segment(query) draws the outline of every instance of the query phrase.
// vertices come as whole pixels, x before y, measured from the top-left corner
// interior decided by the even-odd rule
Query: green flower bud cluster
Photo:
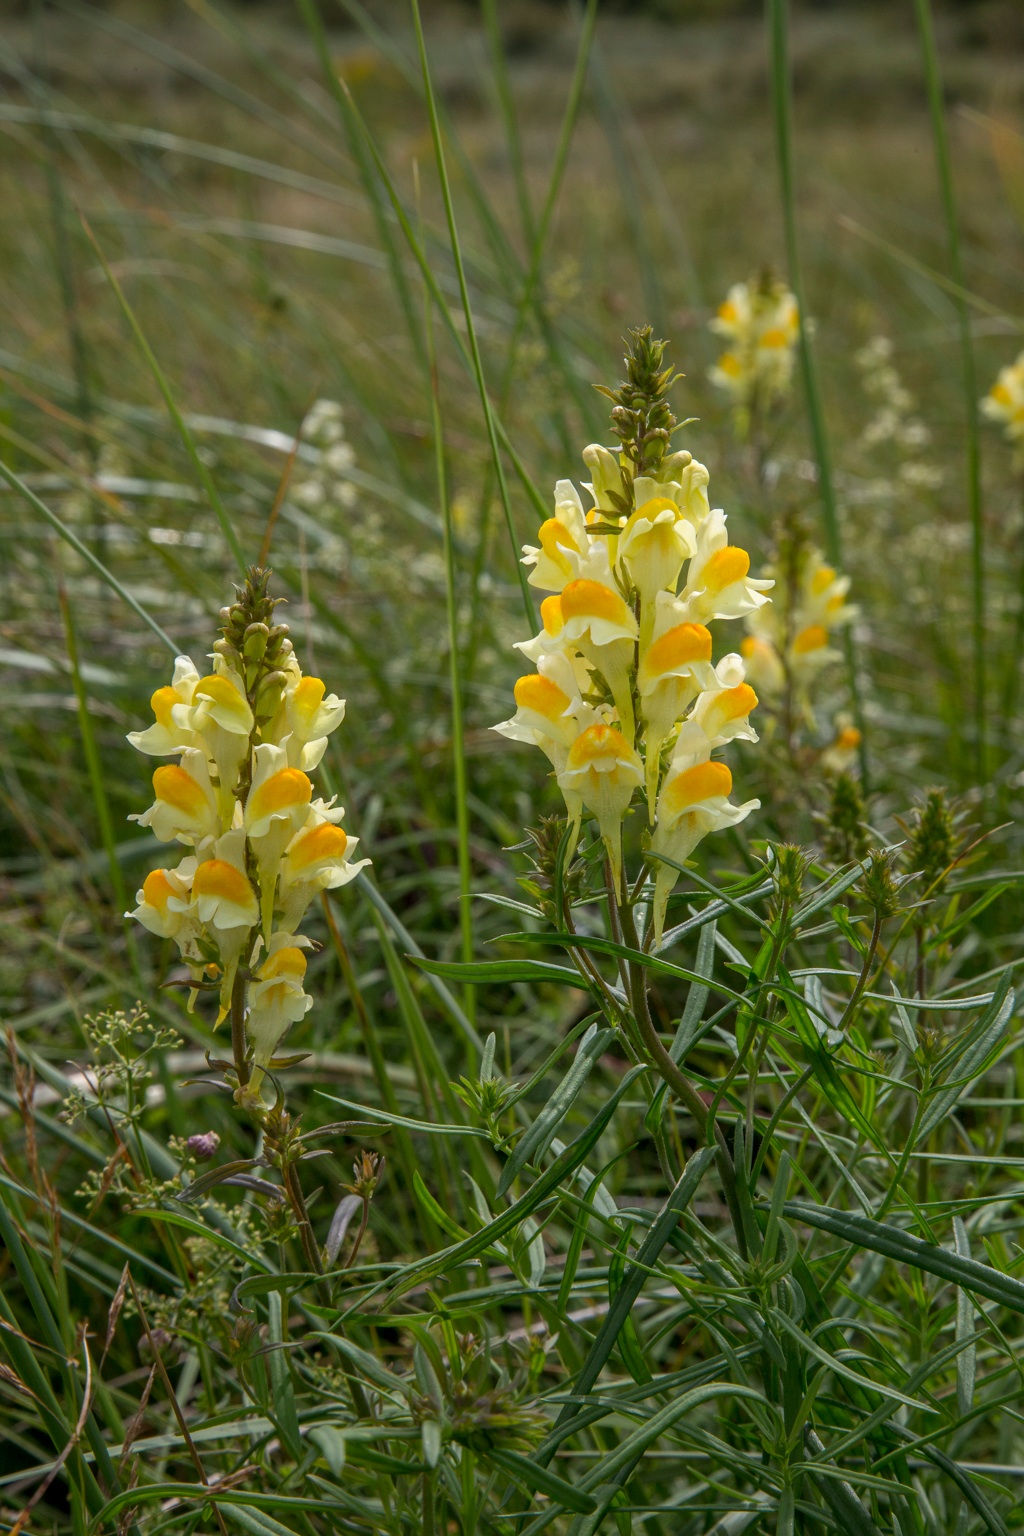
[[[677,420],[668,403],[667,393],[678,376],[671,367],[662,367],[667,342],[654,339],[652,327],[647,326],[630,330],[625,359],[627,378],[616,391],[597,385],[600,392],[613,402],[611,417],[612,432],[621,440],[623,457],[632,468],[623,467],[623,493],[621,510],[627,514],[633,509],[633,481],[636,476],[654,475],[668,451]]]
[[[274,620],[275,609],[282,600],[271,598],[268,592],[269,570],[254,565],[247,571],[245,585],[237,590],[236,602],[220,609],[222,632],[213,649],[241,677],[257,726],[268,722],[276,712],[288,680],[288,663],[294,652],[287,625]]]

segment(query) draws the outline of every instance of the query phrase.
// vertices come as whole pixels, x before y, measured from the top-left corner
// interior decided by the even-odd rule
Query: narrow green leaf
[[[965,1031],[966,1041],[963,1046],[945,1053],[944,1064],[956,1071],[956,1080],[938,1092],[921,1118],[915,1145],[921,1145],[934,1129],[944,1121],[972,1084],[994,1064],[1015,1006],[1015,996],[1010,987],[1010,972],[1003,977],[987,1011],[969,1031]]]
[[[786,993],[784,999],[788,1015],[800,1040],[819,1086],[834,1108],[874,1146],[880,1150],[885,1149],[875,1126],[864,1113],[840,1075],[818,1032],[807,1008],[797,993],[792,978],[784,968],[780,967],[780,977],[793,991]]]
[[[791,927],[794,932],[806,925],[809,919],[846,892],[861,876],[867,867],[866,863],[857,863],[853,868],[839,872],[820,884],[791,916]]]
[[[466,963],[437,961],[410,954],[407,958],[426,973],[446,979],[476,983],[481,985],[520,982],[540,984],[547,983],[570,985],[581,990],[587,989],[587,982],[578,971],[545,962],[515,959]]]
[[[922,1412],[934,1413],[938,1410],[903,1393],[883,1382],[879,1382],[860,1373],[828,1352],[778,1308],[773,1308],[771,1315],[775,1327],[787,1332],[803,1350],[838,1375],[858,1386],[880,1394],[894,1401]]]
[[[190,461],[205,491],[211,507],[220,525],[229,549],[240,569],[244,571],[245,557],[231,518],[221,498],[208,468],[199,452],[191,431],[175,401],[170,386],[124,293],[101,248],[83,216],[83,226],[97,256],[123,315],[153,376]]]
[[[787,1217],[828,1232],[847,1243],[879,1253],[899,1263],[909,1264],[1024,1315],[1024,1282],[993,1268],[917,1238],[894,1226],[867,1217],[798,1202],[787,1202],[784,1209]]]
[[[267,1295],[268,1315],[268,1339],[267,1366],[271,1389],[271,1409],[286,1449],[295,1461],[301,1461],[303,1454],[291,1370],[284,1338],[284,1317],[280,1290],[273,1290]]]
[[[569,1304],[576,1273],[586,1236],[589,1219],[593,1211],[607,1173],[625,1154],[619,1151],[610,1159],[592,1179],[577,1209],[576,1217],[567,1251],[559,1289],[556,1310],[559,1315],[564,1313]]]
[[[504,1167],[497,1188],[497,1194],[503,1197],[527,1163],[535,1163],[543,1156],[586,1082],[594,1065],[615,1037],[615,1031],[611,1029],[598,1030],[593,1024],[583,1039],[573,1063],[532,1125],[519,1141]]]
[[[653,1379],[644,1357],[632,1309],[625,1316],[616,1341],[622,1360],[633,1379],[640,1385],[646,1385]],[[608,1291],[610,1304],[614,1304],[615,1298],[622,1286],[625,1273],[625,1262],[632,1234],[630,1225],[623,1233],[616,1248],[610,1257],[609,1266]]]
[[[527,933],[519,932],[502,935],[492,942],[528,945],[546,945],[570,949],[582,949],[588,952],[628,960],[647,970],[679,980],[703,984],[707,978],[697,972],[664,960],[659,957],[617,942],[596,936],[561,933]],[[716,989],[731,999],[742,1000],[742,995],[717,982]],[[531,962],[537,964],[546,962]]]
[[[984,1522],[991,1536],[1012,1536],[1008,1526],[968,1472],[938,1447],[930,1444],[920,1444],[912,1431],[890,1421],[886,1426],[887,1430],[910,1443],[908,1447],[933,1463],[953,1482],[963,1496]]]
[[[513,1451],[505,1450],[491,1450],[488,1458],[507,1473],[518,1485],[531,1495],[540,1492],[555,1500],[565,1508],[581,1513],[589,1513],[597,1507],[595,1499],[533,1461]]]
[[[253,1536],[297,1536],[292,1527],[288,1527],[270,1516],[249,1505],[225,1505],[225,1512],[229,1518]]]
[[[446,1136],[467,1136],[490,1141],[487,1132],[480,1128],[423,1121],[399,1115],[364,1104],[357,1105],[338,1096],[318,1090],[320,1096],[349,1110],[358,1113],[364,1120],[368,1119],[416,1133]]]
[[[415,1196],[422,1207],[427,1210],[440,1228],[457,1241],[464,1241],[471,1235],[458,1224],[430,1193],[417,1170],[413,1174],[413,1188]]]
[[[966,1418],[970,1413],[973,1406],[976,1373],[975,1310],[973,1303],[963,1289],[958,1289],[955,1334],[956,1342],[966,1345],[956,1357],[957,1379],[957,1405],[961,1417]],[[953,1222],[955,1249],[957,1254],[966,1259],[971,1259],[969,1235],[961,1218],[954,1215]]]
[[[792,88],[788,42],[789,0],[768,0],[767,15],[776,149],[790,286],[798,303],[800,321],[798,342],[800,367],[818,479],[825,548],[830,562],[840,569],[843,565],[842,538],[833,473],[831,448],[804,292],[798,244],[791,111]],[[860,677],[851,632],[846,628],[843,641],[848,688],[856,724],[861,733],[860,758],[862,779],[867,785],[866,723],[862,706]]]
[[[591,1391],[607,1361],[620,1331],[653,1267],[677,1225],[681,1213],[689,1203],[716,1154],[716,1148],[703,1147],[690,1158],[680,1178],[638,1250],[634,1262],[626,1273],[574,1384],[572,1400],[563,1405],[551,1435],[538,1450],[537,1455],[550,1457],[564,1435],[556,1433],[579,1413],[586,1395]]]
[[[346,1458],[346,1438],[339,1428],[331,1424],[324,1424],[311,1427],[308,1432],[308,1439],[320,1451],[334,1476],[340,1478],[344,1470]]]

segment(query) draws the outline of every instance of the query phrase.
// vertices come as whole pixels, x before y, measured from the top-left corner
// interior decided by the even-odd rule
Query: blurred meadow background
[[[478,1079],[481,1042],[537,1114],[571,1062],[552,1056],[589,1011],[583,993],[521,973],[428,975],[409,958],[482,962],[522,952],[494,939],[523,925],[524,830],[562,807],[544,760],[489,730],[510,715],[526,621],[517,552],[550,513],[553,481],[583,478],[582,447],[607,440],[607,404],[592,386],[618,381],[626,329],[650,323],[680,374],[672,405],[757,575],[797,528],[851,578],[849,644],[820,682],[800,747],[771,732],[730,759],[761,810],[701,847],[693,892],[760,874],[768,842],[803,845],[823,882],[844,859],[826,852],[836,787],[823,754],[846,729],[864,803],[848,858],[905,841],[928,788],[947,790],[965,857],[934,929],[936,991],[990,1000],[1021,954],[1020,819],[1024,796],[1024,470],[980,399],[1024,347],[1024,11],[1012,2],[793,5],[788,87],[778,58],[780,7],[674,0],[648,5],[501,0],[424,7],[425,75],[412,13],[399,3],[297,5],[33,0],[5,8],[0,44],[0,646],[0,991],[10,1056],[0,1080],[3,1337],[36,1348],[44,1383],[12,1352],[0,1378],[0,1530],[134,1530],[213,1530],[196,1478],[258,1491],[217,1508],[248,1531],[491,1530],[598,1528],[516,1467],[486,1460],[503,1435],[518,1453],[532,1443],[496,1415],[452,1464],[435,1510],[415,1404],[391,1440],[308,1427],[317,1392],[345,1396],[347,1374],[413,1370],[413,1336],[396,1316],[358,1321],[360,1358],[290,1347],[278,1291],[249,1292],[276,1355],[238,1332],[252,1244],[295,1271],[294,1235],[261,1227],[259,1188],[220,1190],[222,1204],[172,1211],[184,1138],[215,1130],[225,1157],[252,1157],[252,1132],[211,1080],[204,1053],[221,1049],[208,1011],[186,1014],[176,951],[122,918],[161,847],[126,819],[147,804],[149,769],[128,744],[178,649],[202,665],[243,564],[268,563],[302,664],[348,702],[320,773],[373,866],[310,920],[312,1010],[291,1033],[290,1105],[308,1128],[337,1116],[320,1091],[392,1116],[389,1161],[359,1262],[407,1263],[498,1210],[466,1185],[466,1144],[415,1126],[483,1123],[450,1084]],[[904,1493],[857,1484],[876,1523],[860,1526],[843,1503],[799,1491],[793,1508],[758,1487],[744,1430],[735,1423],[704,1439],[658,1441],[607,1517],[621,1531],[1020,1530],[1024,1442],[1017,1384],[1020,1313],[990,1303],[969,1393],[954,1349],[936,1404],[956,1420],[944,1448],[982,1476],[984,1510],[926,1459],[886,1468]],[[916,1198],[939,1220],[981,1218],[973,1254],[1011,1276],[1019,1262],[1024,1059],[1008,1017],[940,1158],[915,1174]],[[803,372],[753,445],[708,374],[723,346],[708,325],[731,286],[769,269],[795,287],[779,152],[792,158],[791,214],[813,372],[810,411]],[[537,1258],[534,1227],[471,1328],[521,1354],[473,1399],[505,1392],[538,1414],[572,1365],[544,1353],[574,1292],[561,1281],[573,1222]],[[963,1327],[963,1294],[892,1261],[878,1283],[857,1358],[920,1363]],[[143,1002],[159,1031],[140,1100],[97,1111],[96,1061],[118,1029],[86,1021]],[[666,1191],[639,1112],[612,1127],[595,1156],[617,1201],[656,1211]],[[321,1243],[361,1141],[341,1132],[306,1177]],[[636,1344],[661,1371],[684,1372],[701,1353],[662,1298]],[[128,1257],[206,1468],[201,1479],[134,1302],[118,1281]],[[564,1141],[591,1123],[624,1069],[605,1057],[558,1122]],[[560,1475],[576,1484],[634,1421],[627,1414],[558,1451]],[[584,1297],[614,1295],[615,1240],[589,1243],[577,1280]],[[139,1484],[106,1515],[82,1491],[102,1452],[134,1438],[147,1448],[99,1476],[105,1499]],[[759,938],[744,908],[723,917],[723,965],[749,964]],[[75,1464],[90,1403],[89,1456],[69,1480],[45,1388],[59,1397]],[[125,1175],[120,1115],[148,1161],[144,1197]],[[836,1141],[802,1191],[824,1197],[844,1148]],[[82,1394],[84,1324],[106,1379]],[[879,1002],[860,1045],[878,1067]],[[666,1032],[687,998],[666,981]],[[922,48],[922,20],[934,29],[940,80]],[[632,1341],[611,1376],[637,1382]],[[709,1081],[730,1054],[708,1036]],[[813,947],[861,942],[840,926]],[[418,1168],[440,1208],[412,1194]]]

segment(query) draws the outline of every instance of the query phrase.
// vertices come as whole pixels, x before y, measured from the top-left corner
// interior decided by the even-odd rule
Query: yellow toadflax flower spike
[[[214,646],[213,670],[202,677],[188,657],[177,658],[172,682],[152,695],[155,724],[128,737],[135,747],[151,755],[178,756],[179,762],[158,767],[153,777],[155,804],[135,818],[164,841],[178,840],[192,850],[176,869],[154,870],[144,881],[132,916],[152,932],[176,942],[196,990],[215,985],[219,992],[218,1024],[230,1013],[238,1099],[259,1110],[259,1085],[287,1028],[303,1017],[314,1001],[304,989],[308,941],[295,933],[316,892],[345,884],[369,861],[351,859],[357,841],[339,827],[343,813],[313,796],[312,772],[321,759],[330,733],[342,722],[345,706],[318,678],[304,678],[284,624],[276,623],[265,571],[253,567],[235,603],[221,610],[222,634]]]

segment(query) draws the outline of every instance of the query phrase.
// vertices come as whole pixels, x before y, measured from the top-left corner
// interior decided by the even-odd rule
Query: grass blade
[[[520,558],[520,542],[516,532],[512,507],[493,413],[487,387],[468,287],[443,146],[440,124],[418,1],[411,2],[436,163],[465,322],[468,345],[485,425],[495,474],[520,587],[526,621],[532,630],[536,622],[532,596]]]
[[[987,757],[987,733],[985,615],[986,611],[985,546],[981,480],[977,381],[969,312],[963,296],[965,280],[945,114],[942,79],[930,0],[913,0],[920,38],[934,145],[946,231],[950,273],[956,290],[952,296],[957,309],[965,415],[967,499],[971,526],[971,552],[972,635],[974,671],[975,761],[979,784],[985,780]]]
[[[831,452],[819,380],[808,324],[798,247],[792,149],[791,86],[788,39],[789,0],[768,0],[771,78],[777,154],[790,286],[797,300],[799,312],[799,357],[818,476],[826,553],[834,567],[843,568],[842,541],[834,481]],[[843,637],[848,687],[856,724],[861,733],[859,748],[862,778],[867,785],[866,727],[856,658],[850,629],[846,626]]]
[[[82,225],[99,260],[122,313],[156,382],[189,459],[202,485],[223,532],[230,551],[241,572],[245,569],[245,558],[232,521],[222,501],[210,471],[200,455],[192,433],[173,396],[169,384],[127,299],[84,215],[80,213]]]

